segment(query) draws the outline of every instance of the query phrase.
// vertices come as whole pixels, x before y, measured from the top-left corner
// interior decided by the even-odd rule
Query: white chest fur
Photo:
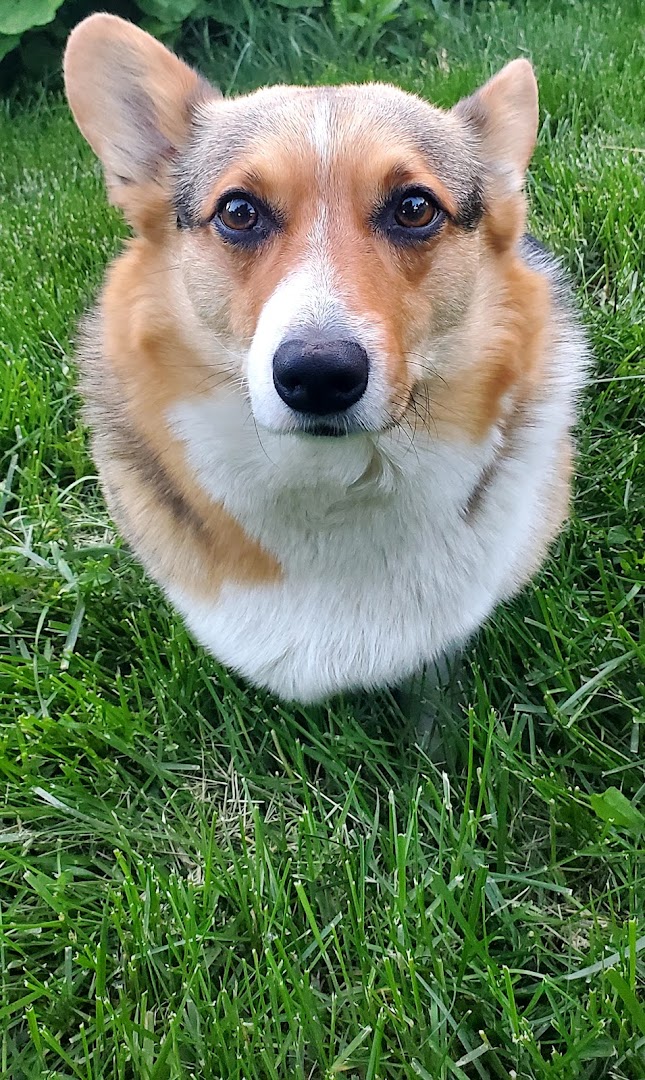
[[[401,430],[380,436],[333,440],[259,434],[243,402],[205,400],[181,403],[170,417],[202,486],[280,561],[284,574],[278,583],[254,588],[227,583],[216,600],[197,601],[172,586],[166,589],[197,638],[222,662],[285,698],[312,701],[347,688],[392,685],[473,632],[501,598],[512,592],[514,571],[526,548],[549,469],[549,445],[534,436],[525,443],[521,456],[496,458],[496,435],[484,446],[441,444],[418,432],[413,441]],[[483,472],[495,460],[495,478],[478,513],[464,512]]]

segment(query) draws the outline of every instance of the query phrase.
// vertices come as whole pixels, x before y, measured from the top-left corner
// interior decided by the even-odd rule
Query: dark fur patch
[[[480,222],[485,208],[483,194],[483,186],[478,179],[466,198],[460,201],[457,214],[455,218],[455,223],[461,228],[468,231],[474,230]]]
[[[522,246],[525,254],[545,257],[548,259],[552,258],[548,249],[544,244],[531,234],[525,233],[522,239]]]
[[[525,402],[516,402],[512,411],[501,424],[503,441],[493,459],[482,471],[462,510],[462,517],[469,523],[483,507],[489,490],[495,482],[499,472],[506,462],[517,454],[521,454],[522,438],[522,432],[532,424],[530,406]]]
[[[176,186],[173,198],[173,205],[176,215],[178,228],[183,229],[195,227],[198,223],[192,208],[191,194],[185,184]]]
[[[173,483],[159,456],[134,429],[128,422],[118,424],[111,436],[113,453],[139,476],[156,494],[159,500],[171,513],[176,520],[197,532],[204,531],[204,523]]]
[[[495,479],[499,468],[499,462],[496,457],[482,472],[462,511],[462,515],[465,521],[469,522],[473,519],[482,507],[487,493]]]

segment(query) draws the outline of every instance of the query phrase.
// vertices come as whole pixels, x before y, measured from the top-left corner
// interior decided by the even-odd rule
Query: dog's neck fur
[[[446,443],[432,438],[428,432],[403,425],[380,435],[369,434],[338,438],[277,435],[257,429],[247,402],[236,393],[223,401],[217,398],[179,403],[168,417],[175,434],[185,445],[189,465],[208,494],[249,527],[275,514],[296,533],[314,523],[349,522],[359,507],[393,505],[423,477],[424,485],[442,487],[442,505],[466,506],[482,472],[490,467],[501,447],[502,437],[496,427],[481,444]]]

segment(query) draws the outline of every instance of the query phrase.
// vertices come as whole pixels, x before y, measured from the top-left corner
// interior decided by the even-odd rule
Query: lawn
[[[0,1075],[8,1078],[292,1080],[346,1078],[644,1079],[645,1070],[645,819],[645,645],[643,629],[645,462],[643,415],[645,280],[645,45],[638,2],[535,2],[479,6],[473,15],[456,3],[452,20],[429,16],[425,34],[369,59],[302,23],[302,52],[281,42],[218,57],[217,68],[229,90],[280,78],[331,80],[382,77],[448,105],[516,54],[534,58],[541,89],[541,131],[529,184],[532,229],[571,269],[597,360],[581,420],[574,515],[535,584],[494,618],[464,657],[462,702],[446,700],[432,734],[422,739],[387,695],[349,698],[315,709],[288,708],[248,689],[199,650],[116,536],[98,491],[79,409],[71,347],[75,323],[126,231],[107,205],[98,168],[57,96],[0,110],[0,332],[2,391],[0,398]]]

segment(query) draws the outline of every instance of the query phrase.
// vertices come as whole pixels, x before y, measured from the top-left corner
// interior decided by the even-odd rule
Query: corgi
[[[95,14],[76,26],[69,39],[63,64],[68,100],[80,130],[102,162],[109,198],[125,215],[135,235],[109,269],[98,304],[81,327],[78,357],[94,456],[109,510],[126,540],[200,643],[220,662],[281,698],[310,704],[347,690],[395,686],[470,638],[500,603],[514,596],[536,573],[568,514],[573,458],[572,428],[587,366],[588,348],[558,263],[525,232],[524,176],[537,138],[538,89],[530,62],[518,58],[448,112],[386,84],[307,88],[276,86],[228,100],[141,28],[108,14]]]

